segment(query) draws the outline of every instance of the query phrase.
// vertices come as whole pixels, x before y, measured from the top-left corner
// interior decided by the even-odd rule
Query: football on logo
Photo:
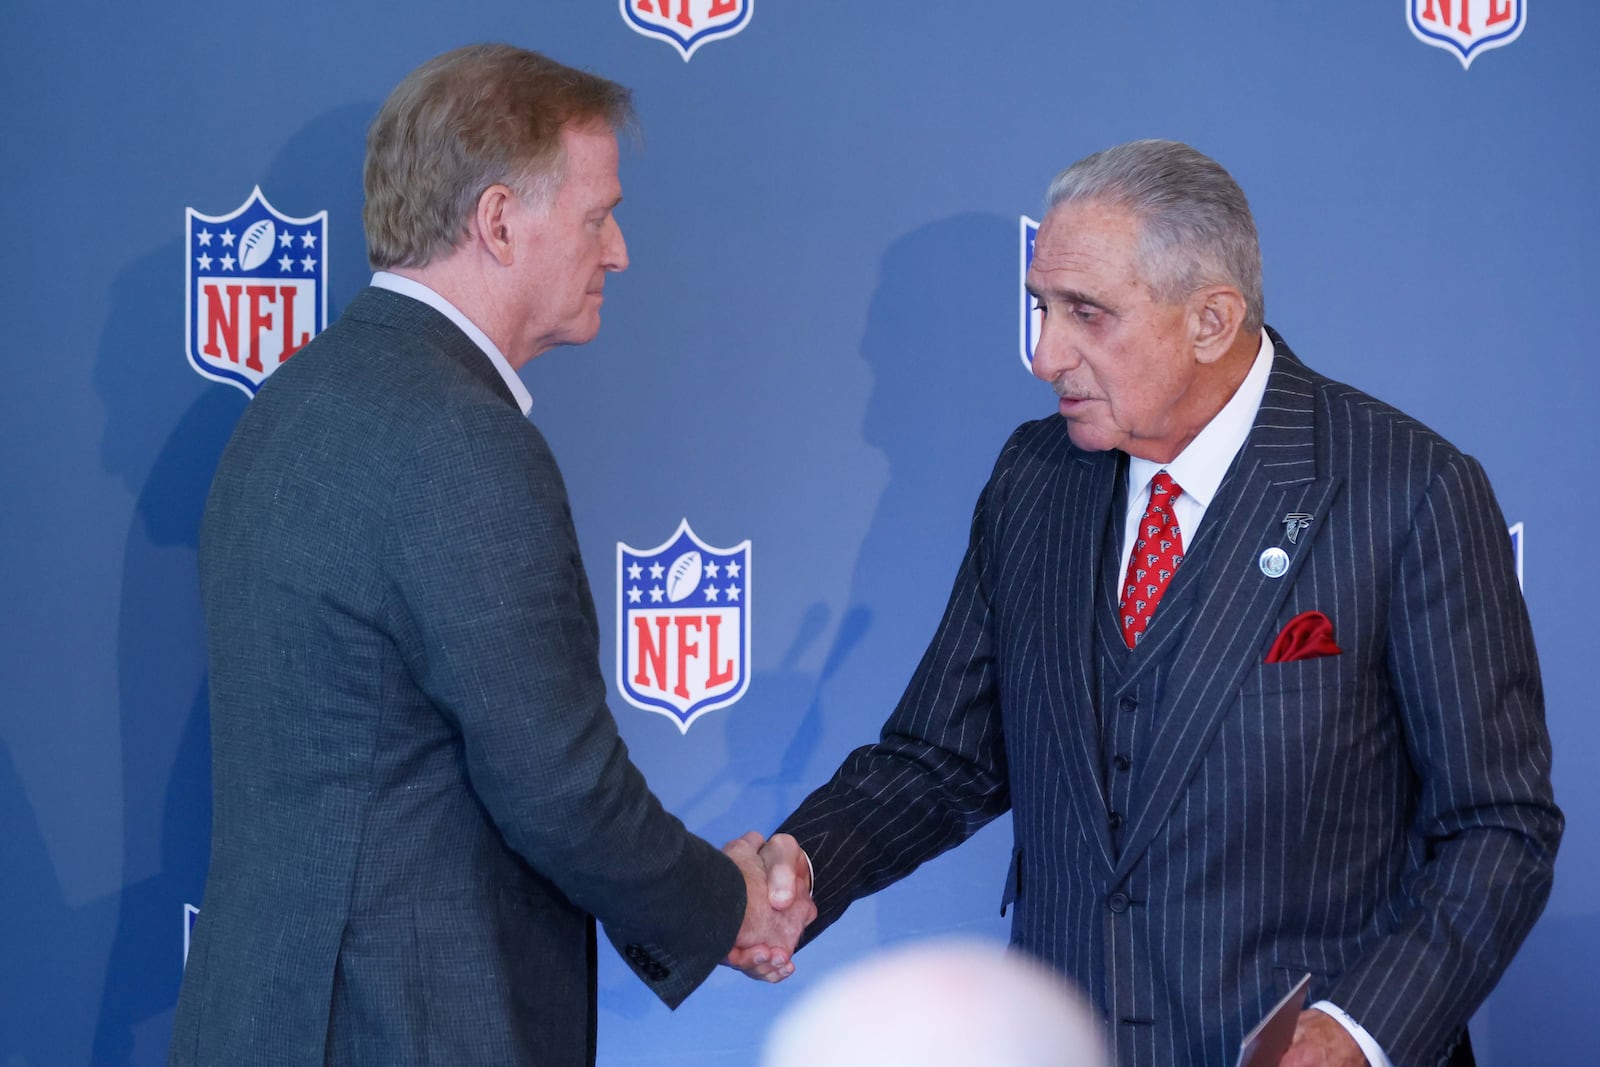
[[[621,12],[625,22],[638,33],[664,41],[676,48],[686,63],[703,44],[739,33],[748,25],[755,0],[619,0]]]
[[[187,208],[186,317],[186,353],[193,368],[205,378],[234,385],[252,396],[266,378],[327,325],[327,211],[299,219],[277,212],[257,187],[243,205],[227,215],[211,216]]]
[[[636,707],[671,717],[683,733],[701,714],[736,703],[748,689],[750,656],[750,541],[729,548],[717,548],[699,540],[685,519],[671,538],[652,549],[636,549],[618,542],[617,685],[624,699]]]
[[[1510,44],[1520,36],[1526,24],[1526,0],[1404,0],[1407,8],[1407,22],[1412,34],[1425,44],[1453,51],[1465,70],[1469,68],[1473,60],[1484,52]]]

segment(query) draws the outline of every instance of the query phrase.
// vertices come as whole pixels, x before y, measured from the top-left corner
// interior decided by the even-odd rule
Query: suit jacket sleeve
[[[1439,467],[1412,518],[1409,538],[1403,547],[1389,610],[1389,676],[1418,790],[1412,821],[1417,867],[1387,904],[1382,937],[1376,938],[1327,995],[1359,1021],[1397,1064],[1424,1062],[1460,1028],[1493,986],[1543,908],[1551,886],[1554,855],[1564,825],[1549,788],[1550,746],[1544,723],[1542,689],[1531,629],[1511,559],[1504,520],[1478,462],[1458,454]]]
[[[1002,454],[976,506],[969,539],[943,618],[899,703],[883,727],[878,742],[851,752],[831,780],[810,795],[779,829],[793,834],[814,862],[818,918],[807,930],[807,941],[837,919],[851,902],[908,875],[924,862],[957,845],[1009,808],[1010,800],[991,628],[991,565],[1010,465],[1016,454],[1017,433]]]
[[[559,471],[541,435],[513,409],[496,399],[457,407],[452,418],[433,420],[413,453],[411,473],[393,504],[386,548],[393,587],[388,593],[396,633],[405,634],[409,670],[437,708],[460,732],[471,786],[509,844],[578,906],[599,918],[615,941],[636,946],[625,958],[664,1001],[675,1007],[730,950],[745,911],[744,882],[735,865],[663,809],[628,756],[605,701],[594,612]]]

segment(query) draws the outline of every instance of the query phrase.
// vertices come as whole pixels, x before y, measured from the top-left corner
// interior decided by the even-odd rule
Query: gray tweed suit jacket
[[[630,760],[605,703],[594,612],[560,474],[540,433],[525,419],[484,354],[441,314],[405,296],[368,288],[338,321],[274,374],[245,412],[219,466],[204,517],[199,562],[209,641],[215,802],[211,868],[177,1009],[171,1064],[581,1064],[594,1062],[595,916],[642,979],[672,1007],[696,987],[731,946],[744,911],[744,883],[735,866],[663,810]]]
[[[815,861],[821,930],[853,900],[903,876],[1010,808],[1016,846],[1005,899],[1015,904],[1012,943],[1072,977],[1104,1014],[1119,1065],[1233,1064],[1242,1036],[1304,971],[1313,973],[1312,1000],[1327,998],[1351,1013],[1401,1066],[1444,1062],[1544,906],[1563,822],[1552,796],[1540,673],[1502,517],[1480,465],[1401,412],[1306,369],[1275,333],[1276,357],[1260,414],[1141,644],[1128,652],[1115,627],[1125,456],[1075,449],[1059,416],[1021,426],[1007,444],[977,505],[970,542],[942,623],[878,743],[859,750],[785,822]],[[1263,662],[1285,622],[1312,609],[1331,618],[1341,655],[1277,664]],[[1258,561],[1273,546],[1288,553],[1288,572],[1271,578]]]

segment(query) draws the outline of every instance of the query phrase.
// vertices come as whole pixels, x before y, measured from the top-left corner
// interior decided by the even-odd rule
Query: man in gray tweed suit
[[[1015,908],[1011,942],[1078,981],[1101,1011],[1121,1067],[1233,1064],[1244,1033],[1309,971],[1311,989],[1283,1067],[1470,1064],[1465,1023],[1495,984],[1546,902],[1563,821],[1552,797],[1539,668],[1502,517],[1481,466],[1412,418],[1308,368],[1264,322],[1257,232],[1242,190],[1216,162],[1179,143],[1146,140],[1105,150],[1068,167],[1051,186],[1027,282],[1044,315],[1033,371],[1056,390],[1060,412],[1017,429],[981,496],[946,615],[878,743],[857,750],[767,843],[776,903],[809,877],[800,846],[814,862],[819,931],[857,898],[900,878],[1009,808],[1016,840],[1004,901]]]
[[[170,1060],[177,1064],[589,1064],[595,1057],[595,918],[658,997],[676,1007],[737,944],[781,942],[751,839],[718,853],[663,810],[630,760],[605,703],[594,614],[560,472],[527,414],[529,398],[514,370],[554,346],[588,342],[597,332],[605,275],[628,265],[618,221],[617,130],[632,118],[626,89],[511,46],[475,46],[443,55],[410,74],[385,102],[368,135],[365,220],[375,278],[332,326],[272,376],[243,416],[222,458],[205,511],[199,559],[209,641],[215,805],[211,866],[177,1011]],[[762,952],[776,978],[788,961]]]

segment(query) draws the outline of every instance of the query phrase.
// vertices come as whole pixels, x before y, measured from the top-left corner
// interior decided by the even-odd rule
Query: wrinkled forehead
[[[1104,285],[1139,281],[1138,254],[1141,229],[1139,219],[1131,210],[1112,202],[1090,200],[1064,203],[1053,208],[1041,223],[1035,240],[1032,262],[1028,273],[1030,287],[1047,288],[1056,278],[1089,276],[1101,279]]]

